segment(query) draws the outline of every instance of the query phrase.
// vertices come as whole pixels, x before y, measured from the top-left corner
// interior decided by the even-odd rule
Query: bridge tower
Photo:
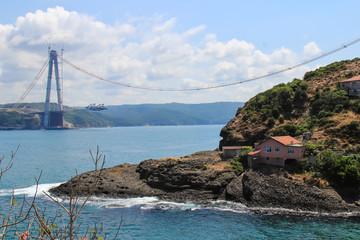
[[[59,73],[58,60],[58,56],[56,51],[52,49],[49,53],[48,75],[47,86],[45,105],[45,108],[43,120],[43,127],[48,128],[64,127],[63,126],[63,110],[62,89],[62,85],[60,81]],[[50,111],[50,103],[51,83],[53,71],[54,66],[56,83],[57,90],[58,108],[56,111]]]

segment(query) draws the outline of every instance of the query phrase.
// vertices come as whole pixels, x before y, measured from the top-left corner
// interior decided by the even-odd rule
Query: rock
[[[226,199],[242,203],[250,207],[283,208],[305,211],[326,212],[332,213],[337,212],[345,212],[355,210],[349,204],[345,203],[337,192],[333,189],[321,189],[315,186],[297,183],[286,178],[282,175],[278,168],[266,165],[256,170],[248,170],[238,177],[233,180],[228,186],[225,191],[225,195]]]
[[[180,202],[200,202],[212,200],[228,200],[241,203],[262,212],[267,208],[283,208],[301,211],[311,211],[327,213],[334,213],[354,211],[360,212],[359,202],[345,202],[341,196],[332,188],[321,189],[310,184],[297,182],[285,171],[278,167],[263,165],[256,169],[248,169],[238,177],[230,167],[230,162],[222,160],[218,152],[214,151],[203,151],[188,156],[177,158],[166,158],[157,160],[151,159],[143,161],[138,165],[132,164],[120,165],[99,171],[86,172],[49,191],[56,195],[76,195],[83,196],[92,195],[123,198],[134,197],[156,196],[160,199],[170,200]]]
[[[235,173],[229,168],[224,168],[220,166],[216,170],[216,164],[223,161],[217,152],[212,152],[204,151],[180,158],[168,158],[157,160],[147,160],[140,163],[136,170],[140,175],[140,179],[146,179],[147,184],[155,188],[162,189],[166,191],[174,191],[188,189],[207,190],[212,191],[215,193],[221,193],[232,179],[235,177]]]
[[[113,197],[119,197],[123,198],[132,197],[157,196],[164,193],[161,191],[150,187],[143,181],[141,181],[140,177],[136,170],[137,165],[126,164],[122,165],[119,165],[115,167],[101,170],[96,172],[94,171],[84,173],[57,187],[50,190],[51,193],[60,196],[73,194],[79,196],[84,196],[91,195]]]

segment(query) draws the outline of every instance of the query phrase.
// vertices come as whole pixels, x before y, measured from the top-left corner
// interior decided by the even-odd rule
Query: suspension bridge
[[[65,63],[69,66],[87,75],[99,80],[124,87],[152,91],[166,91],[170,92],[193,91],[205,90],[232,86],[258,80],[279,74],[299,67],[305,65],[340,51],[353,45],[360,42],[360,38],[353,40],[331,50],[309,59],[305,60],[302,62],[286,68],[263,75],[241,80],[230,82],[226,82],[215,85],[211,85],[199,87],[179,88],[150,87],[133,85],[123,82],[110,80],[100,76],[76,65],[63,57],[63,49],[60,55],[54,50],[49,50],[49,55],[39,72],[24,93],[12,108],[16,110],[36,84],[44,73],[48,66],[48,73],[46,93],[45,106],[44,112],[39,113],[41,119],[41,123],[43,127],[48,129],[62,127],[64,122],[63,117],[64,110],[63,109],[62,79],[59,74],[59,59],[61,64]],[[54,69],[58,102],[56,110],[50,111],[50,102],[51,84],[53,71]],[[62,74],[62,67],[61,72]]]

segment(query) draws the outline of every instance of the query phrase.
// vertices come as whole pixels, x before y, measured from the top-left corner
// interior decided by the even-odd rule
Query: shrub
[[[360,134],[359,136],[360,129],[360,122],[358,121],[353,121],[348,124],[341,127],[339,131],[334,132],[334,136],[347,139],[351,144],[358,143],[360,140]]]
[[[291,124],[286,124],[281,126],[280,126],[273,131],[273,134],[276,136],[285,136],[289,135],[294,137],[295,135],[296,137],[297,127],[295,125]]]
[[[231,162],[230,165],[232,169],[233,169],[235,173],[239,173],[243,172],[244,169],[239,157],[235,157]]]
[[[270,129],[275,125],[275,121],[273,117],[272,117],[268,119],[267,127]]]
[[[251,119],[251,122],[256,123],[254,122],[258,122],[258,117],[257,116],[253,116]]]
[[[293,81],[287,84],[282,83],[264,92],[258,94],[252,98],[244,105],[243,110],[248,113],[241,120],[245,121],[251,118],[250,113],[256,112],[261,120],[264,121],[271,118],[278,119],[281,113],[291,113],[295,105],[296,106],[302,105],[307,99],[307,94],[306,92],[308,85],[307,83],[299,79],[294,79]]]
[[[357,112],[355,113],[360,114],[360,98],[356,99],[356,100],[352,102],[351,106],[354,112]]]
[[[307,72],[304,76],[304,80],[307,81],[312,79],[310,78],[318,77],[322,77],[330,74],[333,72],[335,72],[341,70],[346,70],[346,63],[348,62],[346,59],[345,61],[335,62],[323,67],[321,67],[313,71]]]
[[[322,118],[326,116],[330,116],[334,113],[336,112],[340,112],[344,109],[347,109],[350,105],[350,103],[347,92],[343,90],[339,89],[334,89],[332,90],[328,88],[326,88],[323,92],[319,93],[316,94],[315,99],[311,104],[310,107],[310,111],[311,115],[315,116],[318,118]]]
[[[320,156],[320,160],[318,164],[318,168],[323,175],[330,181],[336,184],[343,185],[357,186],[360,182],[359,160],[355,155],[347,156],[343,156],[330,150],[326,150],[321,152]]]
[[[304,157],[315,156],[319,155],[320,152],[324,150],[324,146],[322,144],[315,142],[317,143],[312,143],[308,142],[307,141],[305,151],[304,153]]]
[[[280,115],[279,119],[279,123],[282,124],[284,123],[284,116],[282,115]]]

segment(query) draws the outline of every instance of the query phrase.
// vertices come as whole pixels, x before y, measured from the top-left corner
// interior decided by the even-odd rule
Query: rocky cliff
[[[155,196],[161,199],[183,202],[189,201],[196,202],[202,202],[212,200],[227,200],[239,202],[251,208],[266,211],[266,208],[284,208],[299,211],[314,211],[324,213],[359,212],[360,208],[355,205],[355,201],[345,202],[339,194],[333,189],[328,187],[324,188],[297,180],[284,170],[274,167],[268,166],[247,170],[240,175],[236,175],[230,166],[230,162],[223,160],[218,151],[206,151],[179,158],[168,158],[156,160],[152,159],[143,161],[138,165],[125,164],[102,170],[84,173],[51,190],[52,193],[59,196],[73,194],[84,196],[89,194],[93,195],[124,198],[133,197]]]

